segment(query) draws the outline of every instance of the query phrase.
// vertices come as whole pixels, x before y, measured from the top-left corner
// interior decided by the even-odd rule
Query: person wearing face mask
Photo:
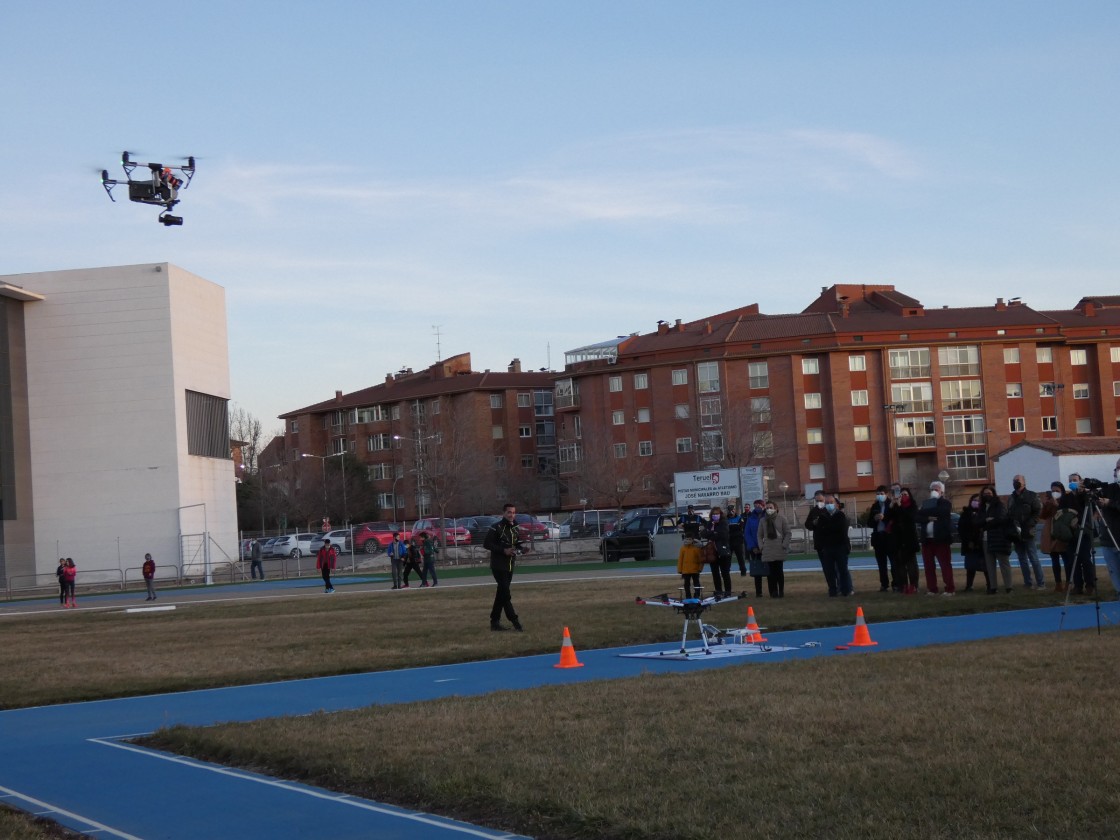
[[[891,525],[892,545],[900,570],[900,582],[903,586],[902,593],[908,595],[916,595],[918,591],[918,574],[917,553],[919,549],[916,521],[917,506],[914,502],[912,494],[908,487],[903,487],[897,498],[891,505],[888,516]]]
[[[728,506],[727,517],[730,545],[733,557],[737,562],[740,572],[740,576],[746,576],[746,542],[744,528],[747,517],[746,513],[739,513],[735,505],[731,502]]]
[[[1081,486],[1082,477],[1077,473],[1071,473],[1068,480],[1069,492],[1064,495],[1060,503],[1062,509],[1074,511],[1076,518],[1074,533],[1074,539],[1068,541],[1068,545],[1063,557],[1067,575],[1067,584],[1072,581],[1074,594],[1079,595],[1086,594],[1091,596],[1096,594],[1096,581],[1095,568],[1092,561],[1092,528],[1088,527],[1081,531],[1081,525],[1088,500],[1087,494]]]
[[[752,510],[746,518],[744,528],[744,534],[749,555],[749,572],[754,580],[756,597],[760,597],[762,593],[762,579],[767,575],[767,570],[762,560],[758,539],[758,527],[765,517],[765,502],[758,498],[753,504]]]
[[[1100,543],[1114,591],[1114,597],[1120,597],[1120,459],[1118,459],[1113,474],[1113,481],[1101,489],[1098,500],[1098,504],[1102,525],[1099,529]]]
[[[975,577],[978,572],[984,575],[985,589],[992,589],[988,578],[984,554],[980,494],[974,494],[960,512],[958,531],[961,541],[961,548],[966,574],[966,586],[964,592],[972,591]]]
[[[944,584],[944,595],[951,596],[956,593],[951,560],[952,525],[951,521],[952,509],[950,501],[944,497],[945,486],[941,481],[935,481],[930,484],[929,496],[921,505],[917,514],[917,522],[921,536],[921,549],[927,587],[927,595],[937,595],[939,591],[935,562],[940,568]]]
[[[1039,518],[1042,525],[1040,537],[1040,549],[1050,556],[1055,583],[1054,593],[1062,593],[1066,591],[1068,579],[1063,583],[1063,554],[1069,546],[1054,534],[1055,518],[1059,511],[1060,501],[1065,493],[1065,486],[1059,481],[1053,481],[1050,486],[1050,491],[1042,500]]]
[[[1024,579],[1026,588],[1044,589],[1045,585],[1042,568],[1038,554],[1035,531],[1041,512],[1041,503],[1037,495],[1026,487],[1026,479],[1022,474],[1013,477],[1013,491],[1008,498],[1009,535],[1012,541]]]
[[[846,597],[852,594],[848,564],[850,545],[848,534],[849,523],[847,517],[841,509],[837,497],[829,493],[825,498],[825,504],[820,523],[815,533],[817,548],[829,587],[829,596],[834,597],[838,594]]]
[[[890,589],[900,593],[901,586],[896,557],[891,550],[891,535],[888,514],[891,502],[886,485],[877,487],[875,500],[867,510],[866,521],[871,530],[871,544],[878,568],[881,592],[886,592]],[[891,572],[888,578],[888,566]]]
[[[835,578],[834,571],[827,567],[825,558],[821,550],[821,539],[819,531],[824,519],[825,511],[825,494],[818,490],[813,496],[813,504],[809,511],[804,524],[805,530],[812,534],[813,544],[824,575],[828,584],[830,595],[836,594]]]
[[[761,550],[762,561],[767,564],[768,572],[767,576],[768,594],[773,598],[784,598],[784,561],[788,555],[792,534],[792,529],[787,519],[778,510],[778,506],[772,501],[766,503],[764,518],[758,528],[757,537]]]
[[[996,570],[998,565],[1006,592],[1012,592],[1012,581],[1010,563],[1011,544],[1007,534],[1008,522],[1007,509],[996,493],[993,486],[989,485],[981,490],[981,506],[984,534],[985,560],[989,582],[988,594],[996,594]]]
[[[702,534],[714,548],[714,554],[709,555],[710,564],[716,595],[731,595],[731,582],[730,571],[732,554],[730,546],[729,527],[720,507],[716,506],[711,509],[707,526]]]

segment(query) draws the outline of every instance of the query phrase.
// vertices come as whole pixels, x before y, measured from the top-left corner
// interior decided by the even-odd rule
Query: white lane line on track
[[[104,738],[89,738],[89,742],[188,767],[280,789],[288,792],[361,809],[391,817],[399,818],[456,832],[465,835],[499,840],[517,838],[522,836],[483,829],[421,813],[383,806],[368,800],[357,799],[348,795],[319,790],[268,777],[248,774],[242,771],[179,756],[158,752],[134,745]],[[123,834],[118,836],[131,837]]]
[[[115,829],[84,816],[21,793],[0,785],[0,791],[8,797],[45,809],[38,814],[56,819],[60,816],[84,823],[98,833],[103,833],[125,840],[142,840],[142,838]],[[85,833],[94,833],[90,830]]]

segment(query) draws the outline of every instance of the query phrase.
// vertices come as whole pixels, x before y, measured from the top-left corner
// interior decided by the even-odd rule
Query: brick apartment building
[[[559,505],[555,468],[556,449],[552,373],[522,371],[519,360],[513,360],[506,371],[472,371],[469,352],[441,361],[416,374],[410,369],[387,375],[383,383],[348,394],[337,391],[333,399],[283,414],[286,434],[263,449],[260,466],[268,483],[284,485],[289,495],[308,489],[326,498],[331,487],[332,508],[341,513],[333,486],[339,483],[334,463],[329,476],[326,463],[346,452],[345,469],[351,471],[350,483],[361,476],[375,492],[379,518],[409,520],[427,516],[491,513],[510,497],[533,509],[554,509]]]
[[[889,285],[837,285],[826,289],[799,314],[766,315],[753,304],[689,323],[659,321],[657,330],[569,351],[563,373],[555,375],[558,465],[562,508],[657,504],[669,502],[672,473],[714,466],[763,466],[771,494],[783,486],[791,498],[825,487],[865,502],[878,484],[897,479],[917,486],[947,471],[952,495],[959,498],[989,481],[992,455],[1022,441],[1061,437],[1120,436],[1120,296],[1083,298],[1070,310],[1036,311],[1015,298],[986,307],[930,309]]]

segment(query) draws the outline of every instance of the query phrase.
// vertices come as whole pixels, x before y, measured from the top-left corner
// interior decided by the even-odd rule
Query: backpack
[[[1076,514],[1073,510],[1067,509],[1057,510],[1053,517],[1051,528],[1051,538],[1071,546],[1076,540],[1076,534],[1074,530],[1074,523],[1076,519]]]

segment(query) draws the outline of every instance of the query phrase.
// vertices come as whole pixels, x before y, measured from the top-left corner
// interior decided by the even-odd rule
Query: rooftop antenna
[[[440,325],[433,325],[431,327],[436,338],[437,348],[437,362],[442,360],[441,354],[440,329]]]
[[[551,371],[551,349],[550,342],[546,342],[546,353],[547,369]]]

